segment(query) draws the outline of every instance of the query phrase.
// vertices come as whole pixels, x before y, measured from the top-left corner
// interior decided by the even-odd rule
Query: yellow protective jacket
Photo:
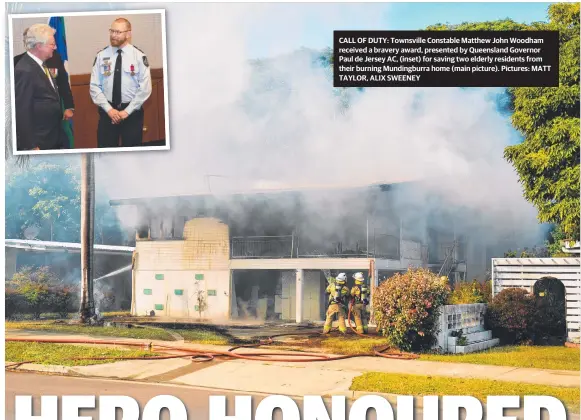
[[[349,290],[344,284],[343,286],[335,284],[329,284],[325,292],[329,294],[329,299],[328,304],[330,305],[334,303],[339,303],[339,304],[346,305],[348,301],[349,295]],[[338,296],[337,302],[335,301],[335,297]]]
[[[350,295],[351,293],[352,299],[354,304],[358,304],[362,303],[364,304],[368,304],[369,300],[369,288],[365,285],[355,285],[351,290]]]

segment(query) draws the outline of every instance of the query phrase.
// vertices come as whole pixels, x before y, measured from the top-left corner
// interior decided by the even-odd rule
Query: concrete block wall
[[[483,303],[477,304],[446,305],[442,307],[440,316],[438,321],[439,331],[437,338],[437,345],[444,352],[469,352],[484,349],[498,344],[498,340],[494,340],[489,332],[485,331],[485,317],[487,305]],[[458,346],[455,338],[451,337],[451,333],[460,331],[461,329],[468,342],[468,346]]]
[[[228,226],[216,219],[206,218],[190,220],[185,224],[184,240],[171,240],[163,241],[137,240],[136,249],[139,255],[139,270],[204,270],[208,271],[221,270],[229,270],[229,261],[230,251]]]

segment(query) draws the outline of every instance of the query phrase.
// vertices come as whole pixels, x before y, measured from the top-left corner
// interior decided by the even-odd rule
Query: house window
[[[162,304],[155,304],[155,310],[162,310],[164,309],[164,305]]]
[[[217,295],[217,291],[215,290],[208,290],[207,293],[208,296],[215,296]]]
[[[144,295],[152,295],[152,289],[144,289]]]
[[[202,280],[204,279],[204,275],[202,274],[195,274],[195,280]]]
[[[183,289],[175,289],[174,291],[175,295],[179,295],[179,296],[183,295]]]
[[[156,274],[155,277],[156,280],[164,280],[164,275],[162,274]]]

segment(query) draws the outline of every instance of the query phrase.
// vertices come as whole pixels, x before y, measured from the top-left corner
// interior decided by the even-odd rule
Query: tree
[[[554,88],[512,88],[508,90],[514,104],[513,125],[524,135],[524,141],[518,145],[506,147],[505,157],[515,166],[524,189],[525,197],[537,207],[539,221],[557,224],[570,239],[578,240],[580,233],[580,200],[579,196],[580,180],[579,176],[580,164],[580,120],[579,51],[580,45],[579,28],[579,2],[568,4],[552,4],[549,9],[550,22],[546,29],[558,30],[560,34],[559,77],[559,86]]]
[[[48,159],[35,157],[34,162],[39,161],[35,166],[29,164],[26,168],[17,167],[13,169],[6,181],[6,225],[8,237],[22,237],[25,228],[34,224],[42,228],[38,237],[46,240],[67,241],[77,241],[79,230],[78,214],[80,205],[79,198],[79,181],[75,175],[77,169],[64,160],[57,158]]]
[[[523,143],[506,147],[504,157],[515,167],[522,185],[525,198],[538,209],[538,221],[555,224],[557,229],[570,239],[578,240],[580,233],[580,201],[579,196],[580,180],[579,176],[580,166],[580,120],[579,51],[580,47],[579,26],[580,10],[579,3],[551,4],[548,9],[549,23],[538,22],[527,25],[505,20],[455,25],[437,25],[426,28],[432,30],[559,30],[559,86],[550,88],[536,87],[512,87],[507,90],[512,124],[523,136]]]
[[[7,238],[23,239],[25,230],[32,225],[40,229],[35,239],[63,242],[79,242],[80,238],[81,171],[76,158],[53,156],[33,156],[24,168],[14,164],[12,159],[7,162],[6,179],[5,229]],[[126,235],[115,212],[108,203],[108,198],[102,190],[95,198],[95,242],[102,244],[125,244]]]

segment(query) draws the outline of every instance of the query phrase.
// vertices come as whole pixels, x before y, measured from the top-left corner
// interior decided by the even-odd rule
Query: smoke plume
[[[321,52],[300,48],[306,38],[306,21],[318,19],[330,29],[383,29],[379,5],[365,4],[347,9],[337,4],[171,4],[164,6],[166,14],[168,68],[164,69],[168,82],[170,151],[109,153],[100,155],[96,162],[97,186],[113,198],[123,198],[202,194],[223,194],[261,189],[294,189],[308,187],[364,186],[369,184],[417,181],[422,183],[422,193],[401,194],[399,199],[427,209],[433,204],[426,201],[430,193],[441,197],[440,206],[466,208],[481,215],[477,223],[485,223],[491,236],[509,227],[536,235],[538,231],[534,208],[525,201],[514,169],[503,158],[503,149],[518,138],[506,117],[497,109],[501,90],[449,88],[375,88],[362,91],[348,90],[349,109],[342,109],[337,90],[333,89],[330,70],[315,61]],[[347,195],[318,208],[317,199],[308,202],[318,210],[326,230],[333,230],[356,199]],[[272,55],[262,60],[256,60],[257,45]],[[129,224],[136,216],[120,214]],[[154,3],[131,8],[156,8]],[[275,204],[284,209],[286,201]]]

